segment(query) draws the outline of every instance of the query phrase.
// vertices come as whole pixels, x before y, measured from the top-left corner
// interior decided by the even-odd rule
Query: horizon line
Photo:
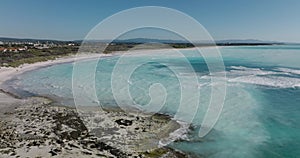
[[[14,37],[0,36],[0,39],[3,38],[21,40],[33,40],[50,41],[54,41],[67,42],[84,41],[84,39],[75,39],[69,40],[63,39],[45,38],[22,37]],[[221,41],[225,42],[226,41],[256,41],[262,43],[291,43],[300,44],[300,42],[286,42],[270,40],[265,40],[249,38],[241,39],[233,39],[227,38],[229,39],[222,39],[212,40],[216,43]],[[87,41],[108,41],[121,40],[119,41],[126,40],[139,39],[156,40],[162,40],[179,41],[183,41],[185,40],[175,39],[170,39],[156,38],[138,37],[137,38],[119,39],[91,39]],[[206,40],[197,40],[195,41],[191,41],[194,42],[205,42]],[[188,40],[187,42],[189,42]]]

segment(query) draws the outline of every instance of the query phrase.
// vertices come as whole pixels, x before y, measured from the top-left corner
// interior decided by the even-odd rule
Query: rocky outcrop
[[[76,109],[68,107],[58,106],[53,106],[49,100],[41,98],[32,98],[30,104],[20,106],[14,111],[5,114],[6,117],[0,121],[0,157],[84,157],[151,157],[159,155],[165,157],[185,157],[186,155],[168,148],[157,148],[158,141],[162,138],[167,137],[169,133],[179,128],[179,125],[168,117],[163,115],[134,114],[126,113],[120,110],[104,110],[92,111],[78,115]]]

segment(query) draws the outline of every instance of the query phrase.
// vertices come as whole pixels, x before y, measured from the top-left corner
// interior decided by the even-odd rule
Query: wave
[[[236,82],[254,84],[264,86],[274,87],[279,88],[295,88],[300,87],[300,79],[283,77],[269,77],[251,76],[242,76],[244,77],[233,78],[235,79],[230,79],[229,82]]]
[[[249,68],[241,66],[232,66],[229,68],[233,69],[229,71],[228,75],[268,75],[275,74],[277,73],[272,71],[268,71],[258,68]]]
[[[285,68],[277,68],[278,71],[284,72],[292,74],[300,75],[300,70]]]
[[[175,120],[180,126],[180,128],[176,130],[169,134],[169,137],[162,139],[159,141],[159,145],[157,146],[161,147],[165,146],[177,140],[188,140],[188,136],[187,135],[189,131],[190,124],[187,123],[182,121],[176,120]]]
[[[296,88],[300,87],[300,78],[295,77],[295,75],[300,75],[300,70],[285,68],[277,68],[269,70],[265,70],[260,68],[251,68],[240,66],[230,66],[231,70],[229,70],[227,74],[228,79],[228,82],[232,82],[243,83],[259,85],[280,88]]]

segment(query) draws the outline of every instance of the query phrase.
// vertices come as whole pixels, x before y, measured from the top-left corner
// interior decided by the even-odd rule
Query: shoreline
[[[69,56],[48,61],[22,65],[16,68],[9,67],[9,68],[5,67],[1,67],[0,70],[0,118],[7,117],[3,121],[11,119],[13,123],[16,119],[13,117],[14,113],[20,109],[26,108],[26,105],[23,103],[28,104],[30,108],[36,108],[35,104],[38,102],[36,98],[40,98],[42,100],[47,100],[51,102],[53,101],[43,97],[32,97],[24,99],[20,99],[15,96],[11,93],[1,89],[5,83],[5,82],[14,77],[23,73],[41,68],[58,64],[68,63],[73,62],[77,60],[83,61],[84,60],[91,60],[97,58],[110,56],[117,55],[121,55],[122,52],[114,52],[116,53],[105,55],[107,54],[84,54],[79,56],[75,55]],[[172,131],[170,131],[164,134],[165,137],[163,137],[164,141],[168,144],[182,137],[177,134],[181,134],[186,128],[183,124],[170,118],[172,117],[164,114],[161,114],[163,118],[159,121],[169,120],[171,123],[170,127],[166,128]],[[153,151],[148,151],[144,154],[154,154],[151,152],[156,152],[157,149],[162,150],[164,154],[168,153],[169,154],[173,154],[178,155],[176,154],[187,156],[187,155],[179,151],[173,149],[169,149],[164,146],[167,144],[161,143],[162,139],[158,139],[157,142],[156,149]],[[55,105],[51,108],[67,108],[65,107],[60,107]],[[114,147],[118,145],[115,144],[111,144]],[[144,113],[143,114],[148,115],[150,114]],[[42,105],[45,103],[42,101]],[[28,117],[27,115],[22,117]],[[128,116],[124,117],[128,119]],[[107,112],[110,113],[115,113],[113,112]],[[135,128],[140,128],[139,126]],[[21,155],[26,153],[21,153]],[[12,154],[16,152],[14,151]],[[174,128],[173,130],[170,129]],[[169,117],[167,118],[164,117]],[[137,136],[140,137],[142,136]]]
[[[116,157],[140,157],[139,155],[143,155],[142,157],[152,157],[153,155],[161,157],[168,156],[175,157],[187,157],[187,155],[181,152],[166,146],[162,147],[157,146],[158,140],[167,137],[170,132],[177,130],[179,125],[176,122],[171,120],[169,116],[157,114],[153,115],[145,114],[137,114],[125,113],[117,109],[108,109],[104,111],[98,110],[91,108],[92,111],[78,111],[75,107],[59,106],[54,106],[49,99],[38,97],[33,97],[18,103],[20,106],[12,111],[2,114],[6,117],[0,120],[0,156],[3,157],[68,157],[89,157],[93,156]]]
[[[5,90],[4,88],[5,86],[5,82],[20,74],[31,71],[41,68],[58,64],[68,63],[69,62],[73,62],[77,60],[87,60],[104,56],[110,56],[112,55],[98,54],[93,54],[92,53],[88,54],[74,55],[67,56],[53,60],[51,60],[40,62],[29,64],[24,64],[20,66],[15,68],[13,67],[0,67],[0,118],[2,118],[4,113],[14,109],[15,108],[17,108],[17,106],[11,106],[14,105],[17,101],[17,103],[27,99],[22,99],[10,92]]]
[[[60,58],[56,58],[55,60],[51,60],[33,63],[31,64],[24,64],[18,67],[0,67],[0,88],[3,83],[17,75],[21,74],[25,72],[30,71],[41,68],[58,64],[62,64],[67,63],[78,61],[91,60],[95,58],[106,57],[118,56],[123,54],[126,53],[129,55],[133,55],[129,53],[132,52],[143,52],[142,54],[146,52],[161,51],[171,51],[169,50],[176,51],[186,50],[203,49],[207,49],[216,47],[217,48],[221,48],[224,46],[206,46],[208,47],[203,47],[183,48],[168,48],[148,49],[136,49],[125,51],[115,51],[109,54],[86,53],[82,53],[73,55],[64,56]]]
[[[24,64],[20,66],[15,68],[11,67],[0,67],[0,86],[6,81],[12,78],[17,75],[21,74],[25,72],[30,71],[44,67],[51,66],[53,65],[66,63],[73,62],[77,60],[87,60],[91,59],[96,58],[107,56],[111,56],[114,54],[105,55],[107,54],[93,54],[91,53],[89,54],[73,55],[55,59],[56,60],[51,60],[40,62],[29,64]]]
[[[183,50],[204,49],[208,49],[212,47],[213,46],[207,46],[209,47],[204,47],[182,48],[170,48],[146,49],[142,49],[123,51],[116,51],[109,54],[84,53],[66,56],[59,58],[54,59],[56,60],[51,60],[33,63],[31,64],[24,64],[18,67],[0,67],[0,99],[5,100],[12,100],[15,98],[19,98],[19,97],[10,92],[5,89],[5,82],[21,74],[38,69],[59,64],[69,63],[78,61],[91,60],[98,58],[107,57],[120,56],[125,53],[128,53],[127,55],[134,55],[134,53],[130,53],[131,52],[143,52],[140,54],[144,55],[143,54],[155,51],[155,52],[160,51],[179,51]],[[2,107],[0,105],[0,112]],[[217,47],[219,46],[215,46],[213,47]],[[10,97],[13,96],[15,97]]]

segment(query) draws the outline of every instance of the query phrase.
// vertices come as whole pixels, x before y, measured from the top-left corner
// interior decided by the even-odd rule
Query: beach
[[[8,92],[2,90],[0,93],[0,134],[1,140],[0,153],[1,157],[91,157],[95,156],[102,157],[155,157],[159,156],[172,157],[186,157],[187,155],[170,148],[161,146],[161,140],[168,142],[169,134],[180,129],[181,125],[168,116],[159,114],[130,113],[126,113],[116,108],[97,110],[97,108],[82,113],[75,108],[55,104],[52,104],[52,100],[42,97],[19,98]],[[0,85],[17,75],[40,68],[57,64],[68,63],[78,60],[89,60],[102,56],[98,54],[86,54],[88,55],[70,56],[51,61],[42,62],[31,64],[26,64],[16,68],[1,67],[0,72]]]
[[[123,91],[129,85],[130,94],[136,103],[146,105],[151,97],[155,98],[163,95],[159,93],[152,93],[149,98],[149,87],[155,83],[161,83],[167,91],[168,97],[159,114],[153,115],[149,113],[125,113],[118,109],[111,91],[111,76],[120,55],[104,58],[96,69],[91,69],[93,57],[82,57],[82,68],[77,79],[85,79],[83,81],[91,81],[95,78],[97,99],[89,99],[87,103],[95,103],[100,102],[101,107],[90,107],[84,111],[76,109],[68,104],[61,104],[73,99],[72,91],[73,67],[72,60],[57,59],[58,63],[52,66],[43,65],[34,69],[20,69],[5,68],[1,70],[5,74],[11,74],[10,80],[1,79],[8,86],[15,86],[18,95],[22,96],[22,90],[32,93],[34,97],[20,99],[13,94],[1,91],[1,141],[1,157],[31,157],[35,153],[44,157],[76,157],[122,157],[135,157],[250,157],[277,157],[281,155],[285,157],[293,157],[299,154],[299,131],[298,124],[300,120],[299,114],[300,74],[299,55],[300,46],[281,46],[225,47],[220,48],[226,68],[226,78],[216,75],[216,81],[227,81],[227,91],[222,112],[218,121],[209,134],[204,137],[199,137],[198,132],[210,101],[211,77],[205,61],[194,49],[181,50],[187,58],[170,54],[165,49],[160,51],[138,51],[127,56],[125,61],[118,66],[125,68],[115,74],[117,79],[125,82],[118,89]],[[199,109],[186,108],[190,104],[189,100],[180,104],[181,88],[196,87],[201,91]],[[189,77],[194,73],[185,66],[186,58],[192,65],[199,79],[199,84],[189,83],[181,87],[178,77]],[[89,83],[81,82],[75,86],[83,93],[94,91]],[[129,79],[121,77],[128,75],[127,69],[133,65],[140,65]],[[197,112],[191,124],[185,124],[179,121],[185,121],[195,110]],[[291,56],[284,60],[281,51]],[[180,73],[175,74],[170,71],[170,67]],[[185,90],[188,96],[192,96],[191,91]],[[143,54],[151,52],[150,57]],[[180,112],[179,108],[185,108]],[[127,105],[132,105],[129,101]]]
[[[76,55],[61,58],[54,60],[52,60],[30,64],[25,64],[15,68],[11,67],[0,67],[0,88],[2,91],[0,91],[0,113],[2,114],[6,112],[8,112],[15,108],[15,106],[11,106],[14,102],[18,102],[21,100],[16,99],[15,96],[9,94],[9,93],[2,90],[3,83],[17,75],[33,70],[40,68],[57,64],[67,63],[68,62],[72,62],[76,60],[83,60],[97,58],[101,56],[102,55],[96,54],[91,54],[87,55],[74,56]]]

